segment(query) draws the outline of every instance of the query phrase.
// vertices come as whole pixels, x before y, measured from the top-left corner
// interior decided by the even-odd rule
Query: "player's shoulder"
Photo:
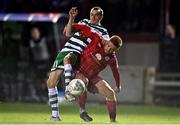
[[[84,24],[89,26],[94,29],[96,29],[94,30],[98,32],[103,36],[108,36],[104,38],[107,39],[105,38],[109,39],[109,35],[107,30],[104,26],[103,28],[103,25],[99,24],[93,25],[95,24],[91,24],[89,19],[84,19],[82,20],[81,20],[77,23],[82,24]]]
[[[85,25],[90,24],[90,21],[88,19],[83,19],[81,20],[77,23],[82,24],[87,24]]]
[[[91,25],[92,27],[96,27],[96,28],[105,32],[107,32],[107,30],[103,25],[99,24],[95,25]]]
[[[107,29],[105,28],[101,25],[94,25],[90,24],[90,25],[94,30],[95,28],[95,32],[96,31],[103,36],[104,39],[104,36],[108,35],[107,36],[107,40],[109,35]],[[106,40],[106,37],[105,38]]]
[[[95,25],[90,23],[90,20],[85,18],[85,19],[80,20],[78,23],[82,23],[90,26],[96,28],[100,29],[107,32],[107,30],[103,25],[99,24]]]

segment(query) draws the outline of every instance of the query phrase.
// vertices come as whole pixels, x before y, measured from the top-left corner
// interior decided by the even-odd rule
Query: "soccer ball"
[[[75,96],[79,96],[83,94],[85,90],[86,89],[85,84],[81,79],[74,79],[71,81],[70,82],[68,85],[68,90],[71,95]]]

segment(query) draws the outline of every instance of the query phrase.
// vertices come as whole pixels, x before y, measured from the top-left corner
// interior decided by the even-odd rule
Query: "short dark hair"
[[[100,14],[101,15],[105,14],[104,13],[101,7],[95,6],[97,7],[93,7],[90,12],[94,10],[98,10]]]

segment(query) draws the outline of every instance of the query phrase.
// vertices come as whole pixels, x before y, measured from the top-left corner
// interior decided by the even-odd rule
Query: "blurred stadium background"
[[[79,13],[75,23],[84,18],[89,18],[89,11],[94,6],[100,6],[104,11],[104,18],[102,22],[102,25],[107,28],[110,34],[118,34],[123,38],[124,44],[117,54],[120,67],[122,85],[122,89],[121,93],[117,95],[118,104],[151,104],[180,107],[180,41],[179,37],[180,33],[180,15],[177,13],[180,12],[180,0],[40,0],[42,1],[34,0],[2,0],[0,3],[0,102],[20,102],[43,103],[48,103],[46,82],[49,71],[58,50],[62,48],[67,38],[62,35],[62,31],[68,19],[68,12],[72,6],[77,6]],[[36,60],[35,56],[30,46],[30,29],[35,26],[41,29],[41,33],[47,39],[49,58],[43,62],[43,66],[38,65],[41,60]],[[100,74],[108,81],[113,88],[114,82],[111,72],[108,68]],[[103,103],[106,101],[99,96],[89,95],[88,101],[92,103]],[[63,103],[63,94],[64,86],[63,84],[59,84],[59,98]],[[168,33],[167,28],[171,24],[174,29],[174,36],[172,39]]]

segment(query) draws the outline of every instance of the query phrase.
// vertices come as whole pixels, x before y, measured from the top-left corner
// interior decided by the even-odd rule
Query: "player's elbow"
[[[63,34],[64,35],[67,37],[70,37],[71,35],[72,34],[66,31],[64,31]]]
[[[70,37],[71,36],[71,32],[67,30],[67,27],[65,27],[63,33],[63,35],[67,36],[65,37]]]
[[[63,34],[67,37],[70,37],[72,35],[65,33],[67,34]]]
[[[64,31],[66,32],[62,33],[67,37],[70,37],[71,36],[71,32]]]

